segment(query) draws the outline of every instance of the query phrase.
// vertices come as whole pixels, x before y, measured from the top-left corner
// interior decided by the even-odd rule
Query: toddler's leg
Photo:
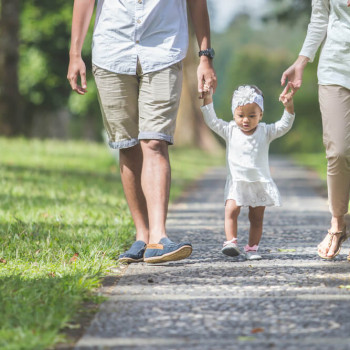
[[[235,200],[227,200],[225,206],[225,232],[227,241],[224,242],[221,252],[227,256],[234,257],[240,254],[239,249],[237,245],[237,222],[240,211],[240,207],[237,205]]]
[[[263,221],[265,208],[264,206],[260,206],[258,207],[249,207],[249,219],[250,223],[249,242],[249,246],[252,247],[255,245],[259,245],[260,240],[262,235],[263,225]]]
[[[237,206],[236,201],[234,200],[229,199],[226,201],[225,208],[225,228],[226,240],[230,242],[233,238],[237,238],[237,222],[240,211],[240,206]]]

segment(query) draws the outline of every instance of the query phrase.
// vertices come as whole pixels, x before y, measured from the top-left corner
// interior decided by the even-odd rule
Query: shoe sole
[[[226,247],[222,248],[221,252],[225,255],[232,257],[236,257],[236,256],[240,255],[240,250],[239,252],[238,248],[230,247]]]
[[[251,258],[247,257],[245,258],[250,261],[256,260],[260,260],[263,258],[261,256],[257,256],[255,257],[249,257]]]
[[[175,251],[159,256],[154,257],[144,258],[145,263],[160,263],[164,262],[181,260],[186,258],[190,256],[192,252],[192,247],[190,246],[182,246],[182,247]]]
[[[126,264],[135,263],[142,262],[145,260],[142,258],[138,259],[128,258],[121,258],[117,260],[121,263],[128,263]]]

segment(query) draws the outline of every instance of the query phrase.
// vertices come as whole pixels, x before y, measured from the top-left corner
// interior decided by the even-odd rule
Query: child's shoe
[[[229,241],[225,241],[222,248],[221,252],[226,255],[232,257],[238,256],[240,253],[239,249],[237,245],[237,238],[233,238],[233,239]]]
[[[245,253],[247,261],[248,260],[261,260],[262,258],[262,256],[257,252],[259,247],[257,246],[259,245],[255,245],[251,247],[248,245],[247,244],[244,248]]]

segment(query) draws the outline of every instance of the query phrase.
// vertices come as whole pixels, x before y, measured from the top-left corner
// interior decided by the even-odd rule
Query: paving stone
[[[169,237],[175,241],[188,240],[193,242],[193,254],[186,260],[155,265],[148,265],[144,263],[130,265],[119,282],[110,292],[109,300],[102,304],[89,329],[76,345],[76,350],[114,349],[157,350],[187,349],[192,350],[259,349],[272,349],[343,350],[350,349],[350,290],[339,286],[350,285],[350,264],[345,260],[350,247],[347,242],[343,246],[342,253],[333,261],[322,261],[317,255],[316,246],[323,238],[329,224],[330,218],[326,199],[319,194],[324,191],[324,185],[315,174],[299,167],[287,159],[273,158],[271,163],[273,176],[281,192],[283,203],[282,208],[266,208],[261,250],[263,261],[246,261],[243,255],[233,258],[226,257],[220,252],[224,238],[224,197],[225,169],[213,169],[197,183],[194,190],[171,205],[167,224]],[[242,210],[239,220],[239,245],[242,251],[247,242],[249,225],[246,210]]]

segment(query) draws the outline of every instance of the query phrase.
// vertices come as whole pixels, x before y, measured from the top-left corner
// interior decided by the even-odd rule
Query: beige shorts
[[[163,140],[173,145],[173,138],[175,130],[177,113],[181,94],[182,82],[182,62],[178,62],[162,70],[144,74],[139,63],[136,75],[117,74],[93,65],[93,72],[98,91],[98,95],[104,124],[109,138],[109,146],[116,149],[128,148],[138,144],[140,140],[150,139]]]

